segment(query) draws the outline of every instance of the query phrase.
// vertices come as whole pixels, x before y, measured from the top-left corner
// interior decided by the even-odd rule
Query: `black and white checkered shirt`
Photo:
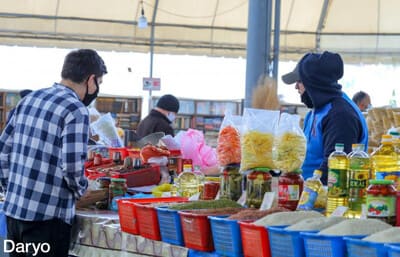
[[[89,118],[88,111],[74,91],[67,87],[56,83],[52,87],[35,91],[21,100],[0,137],[0,175],[1,185],[7,191],[3,208],[6,215],[20,220],[39,221],[57,218],[71,224],[75,210],[75,200],[83,194],[87,187],[87,180],[83,174],[83,167],[86,157],[89,128]]]

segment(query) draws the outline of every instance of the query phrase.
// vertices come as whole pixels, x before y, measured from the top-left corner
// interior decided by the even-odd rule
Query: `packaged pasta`
[[[306,149],[306,139],[303,132],[300,127],[299,123],[300,119],[300,115],[293,115],[286,113],[282,113],[280,118],[278,127],[275,135],[273,147],[273,159],[275,168],[280,170],[283,172],[291,172],[296,170],[301,167],[305,157]]]
[[[239,134],[242,118],[241,120],[241,116],[232,115],[228,113],[226,113],[219,132],[216,151],[217,153],[217,157],[219,166],[223,166],[240,163],[241,159],[240,132]]]
[[[278,123],[279,115],[279,111],[263,110],[259,109],[245,108],[243,118],[243,131],[241,137],[241,171],[248,170],[254,168],[266,168],[273,169],[274,167],[272,156],[272,152],[274,133],[276,127]]]

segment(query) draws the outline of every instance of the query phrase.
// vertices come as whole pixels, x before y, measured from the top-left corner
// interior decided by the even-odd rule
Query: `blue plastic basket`
[[[307,257],[346,257],[347,250],[345,241],[343,236],[320,235],[316,233],[301,232],[300,234],[304,239],[305,252]],[[366,236],[364,235],[356,235],[352,236],[345,236],[351,238],[361,238]]]
[[[267,227],[269,235],[270,248],[272,257],[304,257],[305,255],[304,242],[303,238],[300,234],[300,231],[291,231],[287,230],[283,227]],[[316,231],[307,231],[310,232],[318,232]]]
[[[211,215],[209,218],[211,225],[212,234],[214,242],[214,246],[217,254],[222,256],[233,257],[242,257],[243,255],[242,241],[240,232],[240,228],[237,220],[230,220],[226,218],[216,217]]]
[[[156,207],[157,212],[159,225],[161,236],[161,241],[180,246],[184,246],[184,243],[181,223],[180,221],[180,217],[177,210],[172,210],[166,207]]]
[[[386,245],[388,253],[388,257],[400,257],[400,245],[396,244],[388,244]]]
[[[371,242],[360,240],[362,239],[349,238],[345,237],[344,240],[345,240],[347,249],[348,257],[386,257],[387,255],[388,247],[386,247],[384,243]]]

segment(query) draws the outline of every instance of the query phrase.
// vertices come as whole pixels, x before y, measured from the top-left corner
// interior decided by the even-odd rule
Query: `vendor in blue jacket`
[[[312,176],[314,170],[318,169],[323,172],[322,181],[326,186],[327,183],[328,167],[328,158],[331,152],[335,151],[335,143],[344,143],[344,152],[349,153],[352,149],[352,144],[363,143],[367,149],[368,141],[368,130],[366,122],[362,114],[352,100],[341,90],[342,86],[337,81],[342,78],[344,66],[342,58],[339,54],[326,51],[322,53],[309,53],[302,57],[302,58],[293,71],[281,77],[286,84],[295,84],[295,87],[301,96],[301,100],[308,108],[312,109],[306,116],[304,122],[304,132],[307,139],[307,148],[305,160],[302,166],[303,174],[305,179]]]

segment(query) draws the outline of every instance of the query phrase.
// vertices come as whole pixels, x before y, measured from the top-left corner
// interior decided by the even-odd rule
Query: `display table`
[[[186,248],[144,238],[140,236],[128,234],[120,230],[119,219],[117,212],[105,211],[76,211],[77,223],[74,227],[77,231],[74,241],[76,242],[75,247],[71,250],[71,254],[81,257],[104,256],[149,256],[172,257],[187,257],[189,250]]]

